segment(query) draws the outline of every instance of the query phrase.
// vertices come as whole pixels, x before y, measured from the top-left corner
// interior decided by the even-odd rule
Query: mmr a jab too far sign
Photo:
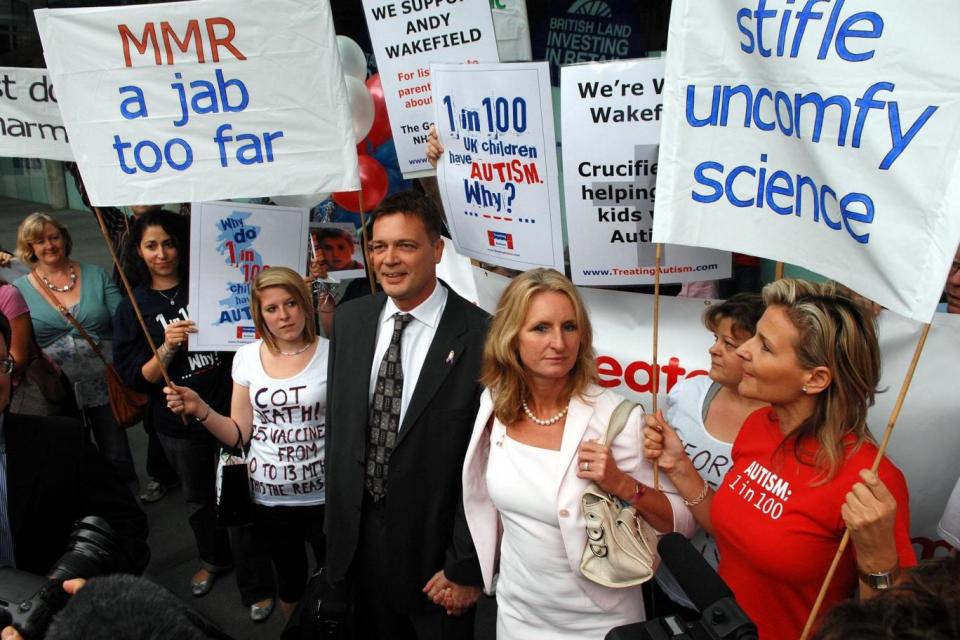
[[[960,236],[958,153],[960,149],[960,79],[954,66],[960,50],[953,32],[960,19],[960,5],[946,0],[930,0],[920,8],[890,1],[840,0],[759,0],[702,4],[684,0],[673,4],[667,61],[663,127],[653,240],[732,250],[800,265],[837,280],[897,312],[919,320],[930,320]]]
[[[58,89],[63,117],[93,205],[114,205],[351,190],[359,189],[354,135],[327,1],[276,0],[268,13],[250,1],[200,0],[192,2],[87,9],[37,10],[36,15],[47,63]]]

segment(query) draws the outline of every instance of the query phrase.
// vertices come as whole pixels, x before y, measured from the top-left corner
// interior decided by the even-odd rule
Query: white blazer
[[[639,597],[634,589],[612,589],[592,582],[580,575],[579,566],[587,540],[584,517],[581,512],[580,499],[590,482],[577,477],[577,451],[581,441],[598,439],[604,435],[611,415],[623,398],[612,391],[591,384],[583,398],[571,398],[561,443],[562,475],[556,505],[561,533],[571,571],[571,578],[602,610],[613,610],[628,595]],[[498,560],[502,531],[499,515],[489,496],[485,479],[490,446],[490,435],[485,426],[493,413],[493,400],[488,389],[482,395],[478,413],[463,467],[463,498],[466,517],[479,560],[486,593],[491,593]],[[624,429],[612,444],[612,454],[619,468],[646,485],[653,486],[652,466],[642,455],[642,408],[638,407],[630,415]],[[695,532],[695,519],[665,475],[661,473],[661,486],[673,508],[674,530],[688,537]]]

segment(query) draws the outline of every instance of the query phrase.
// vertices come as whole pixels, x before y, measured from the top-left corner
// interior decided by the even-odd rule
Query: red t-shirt
[[[810,486],[819,475],[815,467],[797,462],[791,442],[774,456],[783,439],[774,410],[765,407],[748,416],[732,448],[733,464],[712,501],[711,516],[720,557],[718,572],[733,590],[738,603],[758,626],[761,640],[795,640],[800,635],[845,530],[840,510],[851,487],[860,480],[858,471],[871,466],[878,448],[867,442],[849,456],[835,477],[825,484]],[[901,567],[913,566],[917,562],[909,539],[909,515],[908,492],[903,474],[885,457],[878,473],[897,501],[895,533]],[[850,597],[858,582],[853,545],[849,544],[826,596],[821,613],[840,600]]]

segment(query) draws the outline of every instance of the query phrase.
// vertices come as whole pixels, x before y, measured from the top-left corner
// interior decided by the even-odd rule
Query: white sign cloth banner
[[[404,1],[364,0],[365,17],[378,66],[400,170],[406,179],[433,175],[434,171],[426,160],[424,148],[434,115],[432,104],[430,63],[498,62],[497,41],[488,0],[444,0]]]
[[[438,135],[445,150],[437,169],[439,188],[452,238],[461,254],[485,262],[519,270],[537,267],[552,267],[562,272],[564,267],[555,134],[549,71],[547,62],[481,65],[431,65]]]
[[[936,314],[887,453],[906,475],[910,494],[911,535],[919,556],[929,557],[940,547],[936,527],[958,475],[957,454],[960,450],[960,431],[956,427],[956,416],[960,414],[960,399],[954,378],[944,373],[954,371],[960,358],[960,315]],[[653,296],[580,287],[593,327],[600,384],[650,407],[652,340]],[[661,296],[659,334],[660,389],[667,392],[681,379],[706,373],[710,366],[708,350],[713,338],[700,322],[705,300]],[[912,357],[921,328],[919,324],[886,311],[879,317],[879,332],[883,363],[882,389],[867,419],[878,439],[888,421],[907,368]],[[479,306],[492,313],[509,279],[474,267],[474,282],[468,285],[479,293]],[[451,286],[459,292],[459,281],[450,281]]]
[[[37,158],[68,161],[74,160],[69,144],[69,138],[61,117],[56,94],[46,69],[0,67],[0,157]]]
[[[222,202],[193,203],[191,217],[189,296],[188,314],[196,323],[197,333],[189,339],[192,350],[233,351],[257,338],[250,306],[251,282],[261,271],[270,267],[286,266],[300,273],[304,273],[308,252],[308,209]]]
[[[934,312],[960,236],[960,76],[956,68],[960,47],[955,32],[960,19],[960,5],[952,0],[928,0],[920,11],[911,3],[854,1],[802,5],[785,0],[755,1],[716,2],[678,1],[673,4],[670,24],[654,240],[725,249],[799,265],[836,280],[888,308],[916,320],[928,321]]]
[[[532,60],[532,48],[526,4],[525,0],[490,0],[490,7],[496,36],[499,61],[504,62],[528,61]]]
[[[633,60],[566,66],[561,68],[560,98],[562,127],[565,207],[568,229],[576,230],[568,235],[571,274],[574,283],[589,285],[640,285],[653,283],[656,262],[652,231],[658,162],[664,64],[663,58]],[[729,252],[666,244],[661,250],[661,284],[730,278],[732,264]]]
[[[127,205],[358,190],[356,144],[328,1],[324,0],[273,0],[268,9],[254,1],[199,0],[190,2],[81,9],[39,10],[35,12],[46,60],[56,86],[63,117],[92,205]]]

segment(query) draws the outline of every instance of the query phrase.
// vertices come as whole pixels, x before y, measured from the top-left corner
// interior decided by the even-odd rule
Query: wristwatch
[[[860,579],[873,590],[881,591],[891,589],[894,585],[900,573],[900,567],[898,563],[892,569],[884,571],[868,573],[858,569]]]

